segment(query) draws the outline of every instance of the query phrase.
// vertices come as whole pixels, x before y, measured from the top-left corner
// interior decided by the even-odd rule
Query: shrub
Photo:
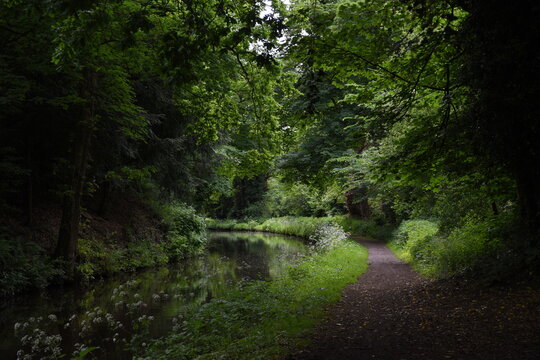
[[[517,231],[512,227],[513,222],[512,218],[501,214],[499,217],[481,220],[473,217],[464,220],[462,225],[455,227],[448,233],[443,233],[435,222],[424,220],[412,220],[404,221],[395,232],[390,247],[402,259],[413,264],[417,270],[426,275],[441,277],[472,275],[487,282],[498,280],[526,267],[526,249],[518,249],[511,244],[512,233]],[[532,264],[538,258],[533,255],[529,257]]]
[[[440,247],[439,239],[437,235],[439,228],[437,223],[432,221],[426,220],[416,219],[402,222],[399,227],[395,230],[389,247],[396,252],[399,257],[408,262],[412,262],[419,271],[427,275],[432,273],[434,268],[437,264],[437,252]]]
[[[512,265],[507,261],[502,261],[502,255],[511,250],[505,244],[501,235],[501,229],[495,223],[483,222],[468,222],[464,225],[453,230],[448,236],[440,252],[439,267],[439,271],[443,274],[449,275],[476,272],[492,279],[502,276],[505,271],[508,270],[507,266]]]
[[[334,248],[340,245],[345,242],[349,238],[349,234],[344,231],[342,227],[335,223],[329,222],[328,223],[324,223],[318,226],[314,233],[309,238],[312,243],[314,248],[318,250],[329,250]]]
[[[63,276],[61,266],[48,258],[42,248],[30,241],[26,241],[21,237],[11,236],[8,231],[0,233],[0,296],[8,296],[24,290],[31,287],[42,288],[46,287],[53,279]]]
[[[165,207],[163,216],[164,222],[168,229],[166,249],[169,256],[175,259],[181,258],[193,255],[201,251],[206,243],[206,223],[204,219],[196,213],[194,209],[186,205],[178,203],[174,203]]]
[[[203,219],[190,207],[180,204],[172,204],[162,208],[163,221],[168,230],[166,239],[162,242],[130,237],[127,245],[123,246],[116,244],[108,239],[85,238],[79,240],[79,263],[77,267],[80,276],[87,281],[99,276],[124,271],[133,271],[140,268],[149,267],[164,264],[170,261],[194,255],[201,251],[206,243],[206,225]]]
[[[434,235],[438,232],[438,227],[437,223],[431,221],[425,220],[408,220],[401,223],[401,224],[395,232],[393,241],[397,246],[402,247],[411,247],[418,243],[422,243],[425,239],[430,237]]]
[[[77,269],[79,276],[84,280],[92,280],[100,276],[112,274],[124,271],[133,271],[141,268],[154,266],[167,263],[170,259],[163,244],[145,240],[131,239],[131,242],[125,247],[121,247],[115,244],[109,243],[104,239],[86,238],[84,239],[79,239],[78,247],[79,253]]]

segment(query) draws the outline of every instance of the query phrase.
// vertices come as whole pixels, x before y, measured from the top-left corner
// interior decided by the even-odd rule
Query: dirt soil
[[[347,287],[341,300],[329,309],[327,318],[320,323],[313,336],[311,348],[294,353],[289,359],[313,360],[318,359],[488,359],[540,359],[540,285],[537,280],[511,285],[487,286],[467,281],[433,281],[421,277],[398,259],[381,243],[357,239],[369,250],[369,269],[356,283]]]

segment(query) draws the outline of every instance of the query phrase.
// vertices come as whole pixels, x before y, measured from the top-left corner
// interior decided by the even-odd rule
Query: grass
[[[488,220],[471,219],[460,225],[442,231],[438,223],[432,220],[414,219],[404,221],[396,230],[388,246],[399,258],[412,265],[414,270],[427,277],[444,278],[463,276],[479,279],[487,283],[497,282],[501,280],[526,271],[535,266],[536,255],[529,249],[517,246],[512,243],[518,233],[514,226],[511,218],[503,214]]]
[[[342,216],[322,217],[317,218],[311,217],[286,217],[272,218],[260,220],[251,220],[240,222],[236,220],[224,220],[206,219],[208,228],[224,230],[251,230],[271,232],[298,236],[306,238],[310,237],[318,227],[325,223],[332,222],[341,226],[344,230],[348,232],[382,240],[389,238],[391,234],[392,228],[386,225],[381,226],[370,220],[364,220],[356,219],[343,215]]]
[[[325,307],[339,299],[343,288],[356,280],[358,276],[367,269],[367,250],[358,244],[348,240],[326,251],[317,251],[297,265],[291,267],[285,276],[276,280],[255,282],[234,291],[222,298],[215,299],[209,303],[179,316],[174,333],[152,344],[140,359],[266,359],[281,357],[299,347],[307,344],[306,336],[312,330],[314,325],[323,315]]]
[[[408,249],[401,247],[392,241],[387,243],[387,247],[391,250],[393,254],[404,262],[408,264],[412,267],[414,271],[425,277],[431,278],[435,278],[440,277],[439,272],[437,268],[434,264],[418,262],[413,259]]]

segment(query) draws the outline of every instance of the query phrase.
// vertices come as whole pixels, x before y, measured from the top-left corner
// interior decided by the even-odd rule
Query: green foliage
[[[197,215],[194,209],[186,205],[178,203],[164,205],[161,209],[164,226],[169,230],[161,242],[151,241],[147,239],[130,236],[127,243],[123,245],[118,244],[113,241],[114,235],[104,239],[84,238],[79,240],[79,256],[77,268],[78,273],[83,279],[88,280],[101,276],[165,264],[169,262],[198,254],[206,244],[206,225],[203,218]]]
[[[380,238],[393,238],[391,246],[423,271],[440,276],[477,273],[492,277],[507,265],[514,268],[521,251],[524,263],[532,263],[538,248],[538,198],[532,170],[532,158],[536,156],[535,128],[530,121],[539,109],[531,109],[525,100],[533,91],[526,90],[513,101],[505,95],[508,84],[519,84],[524,78],[512,61],[529,64],[530,58],[507,48],[510,39],[520,38],[532,25],[535,11],[530,4],[513,9],[503,2],[493,7],[480,3],[428,2],[344,1],[299,1],[292,4],[289,16],[290,36],[288,60],[299,63],[297,88],[302,93],[288,103],[290,114],[299,125],[289,131],[297,139],[278,163],[284,179],[300,179],[323,189],[334,183],[346,194],[361,193],[361,200],[367,200],[370,219],[355,224],[353,232]],[[515,236],[518,207],[520,217],[529,219],[522,227],[535,230],[526,235]],[[509,114],[522,110],[520,125],[508,122]],[[521,26],[509,26],[513,19],[506,12],[517,14],[525,21]],[[402,224],[395,234],[383,223]],[[503,64],[512,70],[497,75]],[[506,25],[492,26],[497,17]],[[480,76],[485,69],[492,72],[490,76]],[[522,89],[537,88],[529,83]],[[517,246],[519,236],[524,246]],[[309,204],[305,196],[300,203]],[[491,36],[499,41],[487,41]],[[463,70],[467,73],[464,84]]]
[[[60,197],[73,198],[77,214],[82,206],[94,215],[104,216],[111,205],[124,195],[148,195],[145,190],[151,186],[155,191],[155,198],[146,200],[162,202],[183,201],[205,212],[222,197],[230,195],[235,178],[249,178],[270,171],[279,136],[276,132],[279,104],[273,93],[279,89],[289,87],[288,77],[282,75],[273,57],[277,40],[281,35],[284,26],[278,13],[261,15],[266,6],[264,2],[236,3],[232,1],[206,0],[195,3],[123,0],[118,1],[71,2],[7,1],[0,6],[0,35],[2,48],[11,50],[0,55],[0,139],[2,156],[9,150],[9,161],[0,161],[0,168],[7,173],[0,182],[1,210],[3,216],[31,223],[34,205],[68,203]],[[60,248],[65,249],[71,259],[77,236],[77,216],[69,217],[66,204],[64,220],[73,226],[62,226]],[[193,233],[184,238],[180,234],[170,233],[174,243],[169,250],[179,256],[201,246],[202,240]],[[85,251],[97,246],[82,245]],[[277,3],[272,5],[276,9],[283,6]]]
[[[392,224],[385,224],[381,225],[377,224],[374,220],[366,220],[356,219],[346,215],[338,216],[331,217],[336,223],[340,225],[348,232],[353,234],[357,234],[374,239],[381,240],[388,240],[391,236],[392,232],[394,228]]]
[[[438,265],[434,263],[435,259],[435,252],[440,249],[436,249],[438,239],[435,235],[439,232],[439,227],[437,223],[427,220],[408,220],[401,223],[399,227],[395,230],[392,240],[388,247],[392,248],[404,261],[411,262],[424,274],[428,274]]]
[[[426,220],[408,220],[403,222],[395,232],[389,246],[400,258],[411,263],[419,271],[427,276],[444,277],[470,275],[481,277],[483,281],[489,282],[512,276],[517,271],[533,268],[536,263],[536,255],[516,247],[519,242],[515,240],[516,233],[520,232],[514,228],[515,220],[506,214],[486,220],[470,218],[460,226],[455,227],[448,233],[441,231],[437,223]],[[530,258],[524,255],[530,253]]]
[[[88,238],[79,239],[79,257],[77,267],[78,275],[84,280],[92,280],[99,277],[121,272],[134,271],[141,268],[162,265],[170,261],[169,255],[165,248],[165,244],[152,242],[147,240],[139,240],[133,239],[124,247],[102,239]]]
[[[348,241],[339,241],[333,248],[315,253],[290,269],[286,275],[276,280],[263,282],[257,282],[244,286],[222,298],[218,298],[203,306],[180,315],[176,319],[175,333],[153,343],[147,351],[136,359],[190,359],[194,358],[205,359],[225,358],[231,359],[275,358],[284,356],[305,343],[305,338],[319,319],[323,316],[323,310],[330,304],[339,299],[343,287],[352,282],[367,269],[367,251],[358,244]]]
[[[314,234],[318,227],[331,221],[331,218],[292,217],[281,217],[279,218],[272,218],[260,221],[252,220],[245,222],[238,222],[235,220],[219,220],[207,219],[208,228],[235,230],[250,230],[270,232],[297,236],[307,238]]]
[[[250,230],[271,232],[292,235],[306,238],[310,238],[322,227],[330,224],[332,226],[337,225],[345,231],[349,233],[357,234],[372,238],[384,240],[389,239],[392,229],[392,225],[385,225],[381,226],[370,220],[361,220],[342,215],[343,216],[323,217],[318,218],[312,217],[281,217],[258,220],[240,221],[230,219],[224,220],[206,219],[207,226],[212,229],[231,230]]]
[[[387,239],[391,226],[404,220],[430,218],[437,222],[440,232],[411,242],[412,255],[428,263],[449,244],[456,247],[448,253],[463,253],[457,244],[489,243],[484,227],[493,216],[519,214],[530,233],[522,238],[533,249],[538,247],[539,209],[537,127],[536,86],[537,69],[526,34],[536,30],[537,9],[530,2],[514,7],[503,1],[490,6],[478,1],[404,1],[298,0],[287,6],[280,1],[239,2],[216,0],[168,2],[125,0],[72,2],[6,1],[0,8],[0,44],[7,50],[0,55],[0,152],[6,159],[1,159],[0,215],[31,224],[35,204],[62,203],[60,198],[73,196],[77,209],[63,210],[65,214],[78,213],[81,206],[102,216],[117,192],[142,194],[155,203],[182,201],[211,217],[259,218],[293,216],[331,216],[348,211],[364,220],[347,224],[355,233]],[[196,252],[203,244],[200,225],[189,210],[166,210],[170,241],[164,247],[168,257],[176,258]],[[89,276],[99,268],[115,268],[104,259],[105,247],[95,238],[81,244],[84,259],[79,269]],[[262,230],[293,231],[305,236],[314,230],[309,220],[302,223],[285,220],[252,225]],[[61,245],[74,242],[76,226],[62,226]],[[140,242],[129,251],[144,257],[151,245]],[[125,259],[123,244],[113,244],[112,258]],[[449,259],[447,272],[461,272]],[[139,265],[160,261],[149,257]],[[77,226],[75,217],[63,218]],[[478,240],[468,243],[464,236]],[[479,257],[481,250],[470,250]]]
[[[489,279],[493,278],[493,274],[497,271],[497,268],[501,269],[508,264],[495,264],[497,261],[497,254],[507,250],[504,245],[504,240],[501,236],[501,229],[495,224],[495,220],[482,222],[473,221],[466,222],[463,226],[456,228],[449,234],[440,251],[440,259],[439,272],[443,274],[459,274],[468,273],[475,271],[484,275]]]
[[[185,257],[194,255],[200,252],[206,244],[206,224],[203,218],[198,215],[194,209],[184,204],[176,203],[165,206],[163,216],[165,225],[168,227],[167,242],[165,246],[168,256],[173,259],[179,259]]]
[[[394,235],[393,241],[397,246],[404,247],[415,247],[417,243],[421,243],[427,238],[434,236],[439,230],[438,224],[434,222],[427,220],[408,220],[401,223]]]
[[[34,243],[25,240],[1,229],[0,238],[0,297],[5,296],[10,296],[30,288],[44,288],[53,280],[61,278],[63,273],[59,264],[52,261],[46,256],[44,250]]]
[[[273,177],[268,180],[268,188],[264,197],[265,215],[272,217],[291,216],[326,216],[343,212],[343,206],[340,202],[342,196],[338,189],[334,187],[328,187],[326,191],[322,191],[312,186],[302,183],[297,182],[293,183],[288,183],[279,178]]]

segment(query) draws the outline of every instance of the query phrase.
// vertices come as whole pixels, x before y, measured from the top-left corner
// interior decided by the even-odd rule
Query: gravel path
[[[323,359],[482,359],[540,359],[540,286],[518,285],[511,287],[484,287],[466,282],[436,282],[420,277],[391,253],[384,244],[358,239],[369,250],[369,269],[357,282],[345,288],[342,299],[329,309],[327,318],[320,323],[313,336],[312,347],[293,354],[290,359],[318,360]]]

